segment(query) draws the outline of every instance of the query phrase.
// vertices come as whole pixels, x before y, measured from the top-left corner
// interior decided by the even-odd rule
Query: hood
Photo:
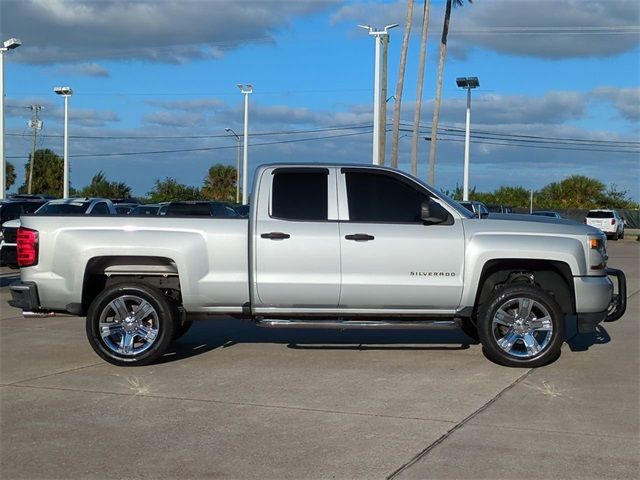
[[[534,234],[581,235],[601,235],[602,233],[599,229],[571,220],[521,214],[499,214],[495,213],[484,219],[480,219],[474,218],[465,220],[465,229],[468,229],[475,233],[512,233],[521,234],[530,233]]]

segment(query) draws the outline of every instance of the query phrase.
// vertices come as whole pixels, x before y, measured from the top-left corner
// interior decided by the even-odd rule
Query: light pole
[[[253,92],[253,88],[251,84],[236,84],[244,96],[244,125],[243,148],[243,157],[242,180],[242,204],[247,206],[248,202],[247,188],[248,170],[248,121],[249,105],[248,101],[249,95]]]
[[[375,36],[375,52],[374,75],[374,101],[373,124],[373,146],[372,163],[375,165],[381,165],[380,144],[380,136],[382,132],[380,131],[381,121],[380,117],[382,97],[381,96],[381,78],[380,53],[383,42],[382,37],[388,37],[388,30],[398,26],[398,24],[392,24],[384,27],[384,30],[376,30],[372,27],[368,25],[358,25],[358,27],[369,30],[369,35]],[[385,48],[387,42],[385,41]]]
[[[465,135],[464,169],[463,184],[463,201],[468,201],[469,179],[469,163],[470,141],[470,129],[471,107],[471,89],[479,87],[479,81],[477,77],[461,77],[456,79],[457,86],[467,90],[466,124]]]
[[[5,154],[4,137],[5,136],[4,123],[4,51],[15,49],[21,45],[21,40],[12,37],[11,39],[4,41],[2,47],[0,47],[0,199],[4,199],[6,192],[6,171]]]
[[[232,133],[235,137],[237,141],[237,153],[236,174],[236,203],[240,203],[240,166],[241,144],[241,139],[233,129],[229,128],[225,128],[226,133]]]
[[[63,198],[69,198],[69,170],[68,147],[68,99],[73,93],[72,88],[67,86],[65,87],[55,87],[54,90],[55,93],[64,97],[64,152],[63,185]]]

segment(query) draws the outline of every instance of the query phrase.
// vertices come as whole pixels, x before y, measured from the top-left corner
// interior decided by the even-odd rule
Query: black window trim
[[[271,174],[273,178],[276,173],[315,173],[327,175],[327,208],[329,211],[329,175],[330,173],[329,168],[321,167],[279,167],[272,170]],[[303,223],[337,223],[340,221],[336,219],[310,220],[303,220],[281,217],[273,215],[271,211],[273,195],[273,180],[271,183],[271,189],[269,199],[269,203],[268,214],[270,219],[288,222]],[[239,218],[243,218],[240,215]]]
[[[341,167],[340,171],[342,174],[351,173],[363,173],[387,176],[391,177],[412,188],[417,188],[421,192],[426,194],[431,200],[438,197],[418,183],[414,182],[402,175],[393,171],[372,169],[364,167]],[[386,225],[412,225],[427,226],[426,222],[395,222],[369,221],[353,220],[350,218],[347,220],[340,220],[340,223],[367,224]],[[450,226],[455,224],[455,217],[439,202],[437,203],[448,213],[448,217],[445,222],[433,224],[428,224],[428,226]],[[348,188],[346,189],[347,203],[347,208],[349,203]],[[346,176],[345,178],[345,189],[346,187]]]

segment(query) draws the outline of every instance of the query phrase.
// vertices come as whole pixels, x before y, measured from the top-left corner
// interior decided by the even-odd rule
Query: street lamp
[[[381,134],[380,129],[381,121],[380,117],[381,107],[381,77],[380,54],[380,48],[383,42],[381,37],[388,37],[388,30],[397,27],[399,24],[392,24],[384,27],[384,30],[376,30],[369,25],[358,25],[358,27],[369,30],[369,35],[375,36],[375,52],[374,75],[374,101],[373,124],[373,148],[372,163],[375,165],[381,165],[380,144],[379,138]]]
[[[15,38],[11,38],[3,42],[3,46],[0,49],[0,173],[0,199],[4,199],[6,192],[6,172],[5,155],[4,136],[5,135],[4,124],[4,52],[18,47],[22,44],[20,40]]]
[[[244,96],[244,129],[243,152],[242,186],[242,201],[243,205],[248,205],[247,190],[248,168],[248,107],[249,105],[248,101],[249,95],[253,92],[253,88],[251,84],[236,84]]]
[[[465,135],[464,169],[463,184],[463,200],[468,201],[469,179],[469,162],[470,140],[470,129],[471,107],[471,89],[479,87],[479,81],[477,77],[461,77],[456,79],[457,86],[467,90],[466,126]]]
[[[237,153],[236,176],[236,203],[240,203],[240,190],[239,186],[240,178],[240,166],[241,144],[241,140],[239,136],[233,129],[229,128],[225,128],[226,133],[232,133],[235,137],[237,141]]]
[[[64,97],[64,153],[63,186],[63,198],[69,198],[69,170],[68,147],[68,98],[73,94],[73,90],[67,86],[65,87],[55,87],[54,90],[55,93]]]

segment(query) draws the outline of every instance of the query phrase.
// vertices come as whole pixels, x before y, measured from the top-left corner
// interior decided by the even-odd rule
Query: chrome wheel
[[[159,331],[159,316],[155,308],[147,300],[135,295],[124,295],[115,298],[103,308],[99,318],[99,333],[106,347],[113,352],[122,356],[135,356],[147,351],[156,341]]]
[[[538,355],[547,348],[553,336],[553,323],[552,318],[547,308],[538,301],[525,297],[516,297],[506,301],[496,310],[492,320],[491,329],[495,341],[499,348],[508,354],[520,358],[531,358]]]

